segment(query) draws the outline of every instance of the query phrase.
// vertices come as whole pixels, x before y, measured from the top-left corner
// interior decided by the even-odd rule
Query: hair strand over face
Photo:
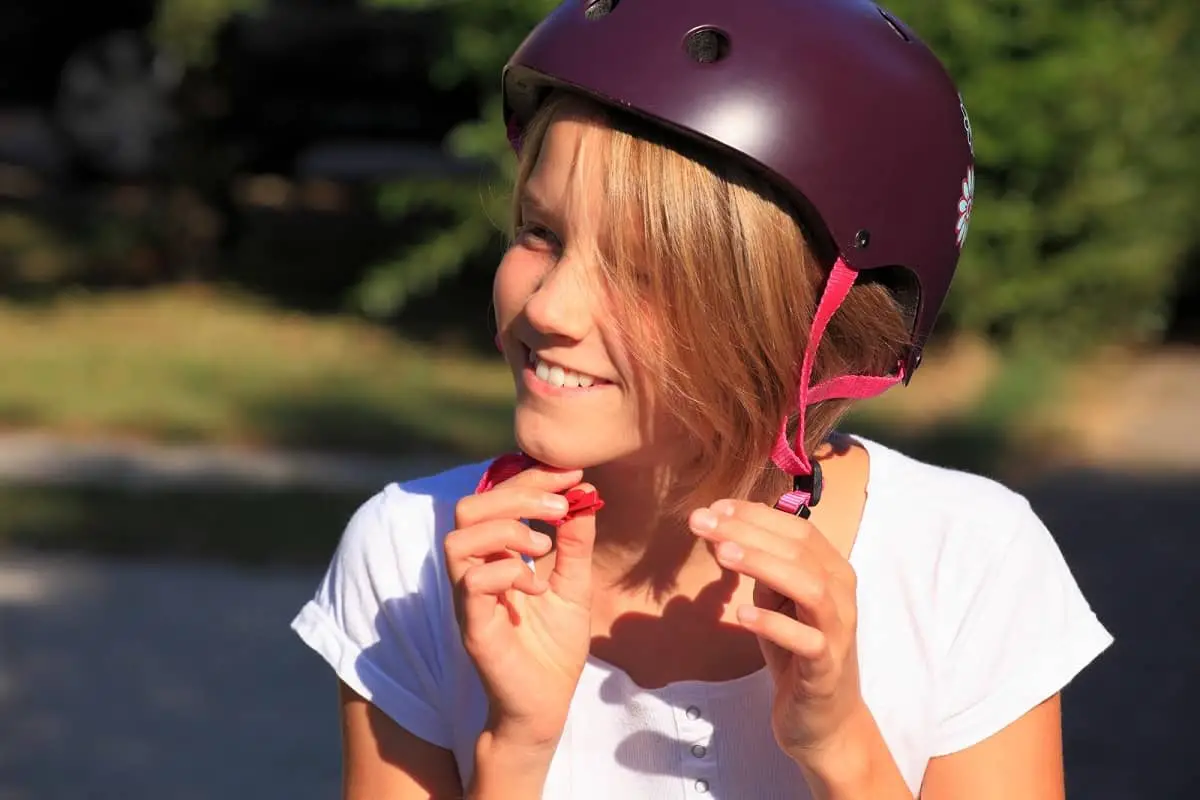
[[[525,130],[513,210],[514,228],[520,225],[520,197],[536,162],[547,131],[554,120],[566,117],[591,122],[585,149],[603,161],[604,193],[596,209],[596,198],[574,198],[600,219],[595,265],[611,299],[614,320],[642,374],[650,377],[649,397],[686,436],[687,448],[676,473],[669,511],[678,514],[721,497],[746,497],[777,473],[769,459],[783,419],[795,421],[798,375],[819,293],[828,272],[808,246],[794,205],[776,187],[727,156],[709,151],[660,128],[575,95],[559,92],[551,95]],[[860,279],[828,327],[814,370],[814,382],[844,374],[883,375],[891,372],[910,343],[909,320],[884,285]],[[805,446],[810,453],[829,436],[850,403],[832,399],[807,409]]]

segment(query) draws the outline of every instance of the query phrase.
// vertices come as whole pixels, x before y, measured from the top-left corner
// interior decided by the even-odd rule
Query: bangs
[[[572,249],[594,266],[601,294],[610,307],[612,328],[630,345],[629,354],[643,364],[659,366],[664,361],[663,343],[679,332],[659,313],[652,324],[647,309],[662,309],[669,300],[671,264],[675,262],[683,226],[671,224],[684,211],[675,198],[688,195],[681,184],[676,194],[667,184],[669,174],[662,155],[675,155],[651,144],[630,130],[633,120],[574,95],[557,92],[544,103],[526,129],[512,209],[512,234],[521,227],[525,187],[537,164],[547,132],[554,121],[567,119],[585,123],[572,157],[561,216],[580,221],[572,235]],[[665,231],[675,231],[675,239],[665,235]]]
[[[725,496],[746,497],[764,482],[784,480],[769,460],[783,421],[795,418],[798,374],[825,271],[808,243],[799,211],[775,184],[700,143],[635,116],[562,91],[549,96],[525,129],[512,212],[514,231],[521,226],[524,195],[552,122],[566,118],[582,124],[560,213],[581,222],[570,234],[572,258],[585,259],[610,316],[607,328],[622,341],[637,370],[647,423],[661,410],[687,439],[680,475],[667,504],[670,513],[686,514],[687,509]],[[908,340],[908,325],[890,293],[883,287],[864,282],[855,285],[830,324],[814,365],[813,382],[830,375],[887,375]],[[830,433],[849,403],[830,399],[808,409],[805,446],[809,453]]]

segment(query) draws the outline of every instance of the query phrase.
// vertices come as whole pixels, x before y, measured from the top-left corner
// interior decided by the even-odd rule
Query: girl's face
[[[504,354],[513,372],[516,385],[515,435],[519,447],[530,456],[559,468],[586,468],[648,454],[644,378],[636,374],[614,326],[605,287],[596,259],[603,194],[602,166],[588,158],[597,149],[587,147],[599,134],[594,123],[568,116],[552,121],[521,197],[521,223],[514,242],[500,263],[494,279],[494,305]]]

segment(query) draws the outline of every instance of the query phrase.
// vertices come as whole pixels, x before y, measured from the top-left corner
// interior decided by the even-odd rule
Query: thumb
[[[590,597],[593,552],[596,534],[596,513],[603,504],[599,500],[595,487],[584,482],[573,489],[572,493],[581,492],[584,501],[591,500],[586,506],[558,527],[555,539],[555,563],[549,579],[552,589],[565,599],[582,604],[586,603]]]

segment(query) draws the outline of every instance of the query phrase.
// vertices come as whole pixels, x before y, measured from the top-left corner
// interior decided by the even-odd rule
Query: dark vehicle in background
[[[112,177],[136,176],[152,170],[176,124],[170,101],[179,83],[180,71],[157,52],[145,35],[156,11],[156,0],[105,0],[101,2],[78,2],[74,0],[0,0],[0,159],[47,171],[79,169]]]

